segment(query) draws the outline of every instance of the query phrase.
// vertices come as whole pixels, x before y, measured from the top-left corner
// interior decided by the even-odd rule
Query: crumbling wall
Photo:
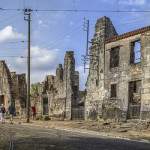
[[[47,75],[43,83],[42,82],[43,87],[41,92],[37,94],[39,95],[39,97],[35,96],[40,102],[41,100],[40,104],[38,103],[41,107],[42,114],[43,116],[44,106],[43,101],[46,97],[48,100],[48,105],[47,103],[48,109],[48,114],[50,117],[63,118],[67,119],[68,120],[72,119],[72,108],[74,107],[78,107],[79,99],[79,74],[76,70],[75,72],[75,65],[74,52],[72,51],[67,51],[65,55],[64,61],[64,65],[63,67],[60,63],[56,69],[56,76],[52,75]],[[33,94],[33,95],[37,95],[34,91]]]
[[[73,89],[74,83],[75,67],[75,65],[74,52],[72,51],[67,51],[65,55],[64,62],[64,85],[66,96],[65,111],[65,118],[69,120],[71,119],[71,110],[74,99],[74,93]]]
[[[26,79],[26,75],[24,74],[16,74],[16,72],[11,72],[12,87],[13,93],[13,98],[15,102],[16,114],[20,114],[23,113],[25,114],[26,101],[27,95],[27,90]]]
[[[142,75],[142,81],[141,98],[141,119],[150,119],[150,32],[148,32],[146,33],[141,36],[142,46],[142,72],[143,70]]]
[[[15,105],[16,109],[16,111],[17,115],[20,111],[20,109],[24,108],[25,110],[26,93],[26,79],[25,74],[16,74],[16,72],[10,72],[10,71],[5,61],[0,61],[0,100],[5,106],[7,110],[8,108],[11,104]]]
[[[90,66],[89,73],[86,85],[87,93],[85,104],[85,119],[95,119],[99,116],[100,118],[102,115],[102,105],[103,99],[105,96],[104,76],[104,59],[105,51],[104,53],[105,46],[104,42],[106,38],[109,38],[113,36],[117,35],[116,31],[110,19],[106,17],[101,17],[103,18],[98,19],[96,24],[95,27],[95,32],[94,36],[92,40],[92,45],[90,48],[90,63],[89,68]]]
[[[108,96],[109,102],[111,102],[110,106],[114,105],[113,106],[112,108],[109,112],[109,106],[105,106],[106,110],[107,111],[111,114],[116,114],[117,119],[121,120],[125,120],[128,118],[129,100],[129,82],[133,81],[137,81],[142,79],[142,70],[141,63],[134,64],[130,64],[130,58],[131,46],[131,42],[136,41],[134,40],[140,39],[141,35],[142,34],[137,34],[139,35],[131,36],[131,37],[120,40],[118,40],[114,42],[106,44],[106,50],[107,50],[106,54],[106,58],[105,65],[106,63],[105,72],[106,70],[105,79],[105,88]],[[119,66],[114,68],[110,68],[110,50],[115,47],[116,47],[118,46],[120,47],[119,54]],[[111,100],[110,93],[111,92],[110,85],[112,84],[116,84],[117,86],[117,96],[114,101],[112,98]],[[115,111],[119,112],[118,113],[117,115]],[[113,109],[114,107],[114,111]]]
[[[5,61],[0,61],[0,96],[2,96],[1,99],[1,103],[3,103],[6,108],[7,109],[11,103],[14,103],[13,96],[12,83],[11,79],[11,75],[8,66],[7,68],[7,63],[6,65]]]
[[[149,101],[150,93],[150,70],[148,69],[150,65],[149,43],[150,43],[149,39],[149,34],[150,27],[141,28],[118,36],[109,18],[103,17],[97,21],[95,28],[95,32],[94,37],[92,40],[92,45],[90,48],[90,62],[89,66],[90,68],[88,77],[86,85],[87,91],[86,99],[85,104],[85,118],[96,119],[97,116],[102,117],[105,119],[115,119],[119,120],[134,119],[134,118],[139,119],[149,119],[150,105]],[[136,56],[139,55],[137,60]]]

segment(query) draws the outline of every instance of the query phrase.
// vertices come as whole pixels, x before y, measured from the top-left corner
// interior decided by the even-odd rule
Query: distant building
[[[14,72],[10,72],[10,71],[5,61],[0,61],[0,104],[5,104],[3,105],[7,108],[6,109],[12,104],[15,104],[17,114],[21,111],[25,109],[26,99],[26,78],[25,74],[17,74]]]
[[[71,119],[84,118],[84,107],[79,105],[80,100],[79,81],[79,75],[78,71],[75,71],[75,65],[74,52],[72,51],[67,51],[65,55],[64,62],[64,66],[61,64],[59,64],[56,70],[56,76],[52,75],[47,75],[45,79],[42,83],[33,84],[32,87],[32,96],[33,100],[32,101],[32,105],[34,105],[35,103],[38,113],[38,114],[51,116],[49,117],[54,118],[61,118],[70,120]],[[83,100],[83,95],[82,98]]]

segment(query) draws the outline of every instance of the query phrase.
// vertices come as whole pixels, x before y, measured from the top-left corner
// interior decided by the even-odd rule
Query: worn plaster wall
[[[15,102],[16,114],[24,113],[25,114],[26,101],[27,95],[26,96],[27,92],[26,77],[26,75],[24,74],[16,74],[16,72],[11,72],[12,87],[13,93],[13,98]]]
[[[43,114],[44,110],[44,107],[48,107],[48,115],[52,118],[54,117],[59,118],[64,118],[68,120],[72,119],[73,115],[72,108],[76,108],[78,107],[79,99],[79,74],[76,70],[75,72],[75,65],[74,52],[72,51],[67,51],[65,55],[64,61],[64,65],[60,64],[58,66],[56,69],[56,76],[52,75],[47,75],[43,83],[42,82],[43,88],[41,92],[37,95],[41,95],[39,97],[35,96],[36,97],[36,100],[38,98],[41,103],[37,103],[41,106],[42,116]],[[48,100],[47,106],[44,106],[43,100],[45,99],[46,97]],[[36,95],[37,92],[33,92],[33,97]],[[33,98],[34,102],[35,98]]]
[[[142,83],[141,100],[141,119],[150,119],[150,32],[149,32],[142,34],[141,38],[142,44],[142,72],[143,70],[142,75]]]
[[[129,87],[129,82],[133,81],[142,80],[142,68],[141,63],[135,64],[130,64],[130,58],[131,46],[131,42],[136,41],[136,40],[141,38],[141,34],[137,34],[139,35],[131,36],[131,37],[114,42],[106,44],[106,54],[105,65],[106,63],[105,72],[105,88],[108,96],[104,102],[105,107],[107,111],[109,114],[113,114],[113,116],[106,115],[105,117],[108,118],[110,117],[126,119],[127,117],[128,106],[129,92],[128,85]],[[111,48],[118,47],[116,46],[120,46],[119,55],[119,66],[115,68],[110,69],[110,52]],[[110,96],[110,85],[113,84],[117,84],[117,95],[116,99],[111,99]],[[117,112],[119,109],[119,112],[117,113],[112,112],[115,111],[113,108],[116,108]],[[110,113],[109,111],[110,108]]]
[[[140,119],[149,119],[150,105],[149,96],[150,98],[150,72],[149,68],[150,64],[150,57],[149,50],[150,44],[149,27],[147,27],[119,36],[116,32],[109,18],[103,17],[98,20],[95,27],[95,32],[94,37],[92,40],[92,45],[90,49],[90,63],[89,67],[90,67],[89,73],[86,85],[87,89],[87,94],[85,102],[85,119],[97,119],[97,116],[101,117],[105,119],[111,118],[112,119],[117,119],[125,120],[131,118],[130,113],[131,115],[131,110],[135,113],[139,110],[139,116],[135,116]],[[139,50],[141,50],[141,62],[139,63],[131,64],[130,60],[131,58],[131,43],[140,39],[141,46]],[[140,98],[140,102],[136,104],[131,105],[131,102],[129,102],[129,97],[130,93],[129,84],[134,81],[138,81],[142,83],[139,86],[139,92],[133,94]],[[110,53],[111,49],[119,46],[119,66],[110,68]],[[111,85],[116,83],[116,88],[117,94],[115,98],[111,98]]]
[[[4,62],[6,61],[0,61],[0,96],[3,96],[3,98],[1,98],[1,102],[3,103],[6,108],[7,109],[11,103],[11,102],[15,103],[14,102],[12,98],[13,95],[11,94],[13,94],[12,87],[11,75],[8,67],[6,63]]]
[[[105,46],[104,42],[106,38],[109,38],[115,35],[117,35],[117,33],[111,21],[108,17],[103,17],[99,19],[98,19],[96,24],[95,27],[95,32],[94,36],[92,40],[92,45],[90,48],[89,58],[90,57],[89,73],[86,85],[87,93],[85,104],[85,119],[96,119],[99,115],[101,118],[102,114],[102,106],[103,100],[105,96],[104,77],[104,53]]]

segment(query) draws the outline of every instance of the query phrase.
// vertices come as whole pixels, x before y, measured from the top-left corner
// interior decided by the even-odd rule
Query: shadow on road
[[[62,136],[55,137],[51,136],[47,137],[39,137],[41,138],[31,136],[26,138],[22,138],[16,139],[13,141],[13,145],[11,149],[12,150],[150,150],[150,144],[146,143],[137,142],[124,140],[114,139],[95,138],[91,137],[87,137],[71,136],[67,136],[60,135]],[[10,146],[7,141],[7,143],[3,143],[3,145],[1,145],[1,149],[4,150],[9,150]]]

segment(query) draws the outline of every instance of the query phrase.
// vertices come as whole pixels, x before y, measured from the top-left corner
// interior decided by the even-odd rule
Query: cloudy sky
[[[47,74],[55,74],[55,69],[58,64],[63,62],[64,55],[66,50],[75,50],[76,66],[76,70],[80,71],[80,78],[81,82],[80,86],[83,90],[86,77],[88,71],[84,74],[82,61],[81,60],[81,55],[85,54],[86,40],[86,35],[83,29],[83,18],[85,17],[90,20],[90,38],[92,38],[94,31],[94,27],[96,20],[104,15],[110,17],[114,24],[118,33],[120,34],[141,27],[145,26],[150,25],[150,13],[116,13],[104,12],[106,13],[99,12],[95,13],[71,12],[32,12],[32,22],[31,41],[32,69],[31,73],[32,83],[42,81]],[[23,73],[27,71],[26,65],[27,43],[22,41],[27,41],[27,23],[24,19],[24,15],[22,11],[0,11],[0,59],[6,61],[12,71],[16,71],[18,73]],[[140,10],[150,10],[150,0],[1,0],[0,4],[0,8],[20,8],[43,9],[77,9],[100,10],[133,10],[131,11]]]

